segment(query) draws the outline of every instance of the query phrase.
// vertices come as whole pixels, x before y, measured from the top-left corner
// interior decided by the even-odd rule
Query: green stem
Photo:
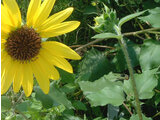
[[[136,104],[136,108],[139,118],[139,120],[143,120],[142,115],[142,113],[140,105],[139,97],[138,92],[136,87],[136,83],[134,78],[134,74],[131,62],[128,51],[127,52],[127,47],[125,42],[122,36],[120,40],[119,38],[119,42],[121,46],[123,53],[124,53],[128,68],[130,76],[132,82],[132,86],[134,93]],[[120,28],[117,26],[115,26],[115,29],[118,35],[122,35],[121,32]]]

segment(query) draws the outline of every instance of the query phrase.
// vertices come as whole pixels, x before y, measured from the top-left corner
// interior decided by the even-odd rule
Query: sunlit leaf
[[[107,75],[104,75],[104,76],[97,80],[93,82],[85,81],[83,81],[79,82],[79,83],[84,95],[85,95],[87,99],[88,98],[92,106],[103,106],[107,104],[111,104],[115,106],[118,106],[122,104],[124,100],[124,96],[123,92],[122,83],[120,82],[114,82],[114,81],[107,78]]]
[[[146,16],[142,17],[140,17],[140,19],[146,22],[148,22],[154,27],[160,28],[160,21],[159,23],[160,17],[160,7],[156,7],[156,8],[149,10],[149,12],[150,14]]]
[[[150,69],[157,68],[159,65],[160,67],[160,53],[159,55],[160,49],[160,42],[159,42],[155,40],[146,40],[144,43],[144,44],[141,49],[140,55],[140,59],[139,59],[141,67],[143,71]]]
[[[153,89],[156,87],[158,82],[156,76],[155,76],[157,69],[152,69],[154,70],[149,70],[145,71],[141,74],[136,74],[134,75],[136,83],[137,90],[139,95],[139,99],[147,99],[152,98],[152,97],[154,94]],[[134,95],[132,87],[131,79],[127,81],[124,81],[124,90],[126,93],[128,98],[133,97]]]

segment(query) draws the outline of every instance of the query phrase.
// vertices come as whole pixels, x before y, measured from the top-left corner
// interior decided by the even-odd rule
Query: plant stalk
[[[142,115],[141,107],[140,104],[138,92],[136,87],[136,83],[134,78],[134,74],[131,62],[128,51],[127,52],[127,47],[125,42],[123,38],[123,35],[120,40],[119,38],[119,42],[121,46],[123,52],[126,60],[129,72],[132,83],[132,86],[134,93],[136,103],[136,107],[137,113],[139,117],[139,120],[143,120]],[[122,35],[121,32],[120,28],[117,26],[115,26],[115,29],[118,35]]]

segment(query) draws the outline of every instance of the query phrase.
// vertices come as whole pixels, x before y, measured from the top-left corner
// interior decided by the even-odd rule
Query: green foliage
[[[111,33],[102,33],[98,34],[92,37],[92,38],[105,39],[114,38],[118,39],[122,37],[123,36],[119,36],[115,34]]]
[[[126,38],[127,43],[127,47],[128,45],[127,49],[129,53],[129,55],[131,59],[132,66],[134,67],[139,65],[139,56],[141,48],[131,41],[127,39]],[[119,47],[120,47],[119,45],[115,45],[117,48],[118,49],[115,56],[114,57],[112,61],[114,63],[116,70],[114,71],[118,72],[122,72],[126,70],[127,68],[127,66],[125,58],[123,52]]]
[[[145,70],[143,71],[159,67],[160,65],[160,57],[159,53],[160,49],[160,43],[157,41],[150,39],[152,40],[146,40],[143,45],[141,49],[140,56],[140,63],[142,70]]]
[[[104,13],[94,19],[95,23],[95,25],[96,26],[92,27],[95,31],[99,33],[108,32],[113,32],[113,33],[115,32],[114,27],[114,25],[118,23],[118,20],[116,15],[116,11],[111,10],[111,12],[108,7],[104,4],[105,11],[103,12]]]
[[[139,120],[138,115],[132,115],[130,119],[131,120]],[[143,115],[143,120],[153,120],[150,118],[148,118]]]
[[[160,21],[159,23],[160,15],[160,7],[156,7],[156,8],[149,10],[149,12],[150,14],[146,16],[142,17],[139,18],[142,20],[148,22],[154,27],[158,27],[156,28],[160,27]]]
[[[123,17],[125,18],[120,19],[119,23],[118,24],[119,28],[120,27],[125,23],[138,16],[142,15],[145,11],[141,11],[143,12],[139,12]]]
[[[113,75],[112,77],[109,73],[109,77],[108,79],[108,75],[105,75],[99,79],[93,82],[85,81],[79,82],[81,88],[85,96],[89,99],[92,106],[103,106],[107,104],[111,104],[117,106],[121,105],[122,104],[124,100],[124,96],[123,92],[122,83],[120,82],[116,82],[115,83],[116,79],[109,79],[111,78],[115,78],[114,74],[111,75]]]
[[[37,87],[35,88],[36,94],[36,99],[40,100],[41,101],[42,101],[43,106],[48,108],[49,107],[51,108],[53,106],[59,106],[57,105],[62,104],[66,107],[70,109],[74,107],[72,105],[71,103],[66,97],[65,93],[64,93],[57,88],[54,84],[53,82],[50,86],[50,90],[48,94],[47,95],[43,93],[41,89],[39,88],[41,87]]]
[[[80,81],[93,81],[99,78],[105,74],[106,73],[108,73],[111,68],[110,68],[111,66],[104,53],[102,53],[94,49],[93,49],[87,53],[86,54],[80,64],[79,68],[79,72],[77,80]]]
[[[149,70],[145,71],[141,74],[135,74],[135,78],[137,90],[138,90],[139,98],[142,99],[147,99],[152,98],[154,94],[153,89],[156,87],[158,82],[156,76],[155,76],[157,69],[152,69],[154,70]],[[131,83],[131,80],[127,80],[129,81],[124,81],[124,90],[126,93],[128,97],[132,98],[134,96]]]
[[[159,53],[160,49],[160,25],[160,0],[144,0],[146,1],[138,0],[57,0],[53,9],[50,15],[65,9],[68,7],[74,7],[73,14],[66,20],[77,20],[81,22],[80,28],[68,34],[48,39],[62,42],[67,45],[71,46],[74,50],[78,46],[84,48],[76,51],[82,56],[82,60],[78,61],[68,61],[72,64],[74,71],[73,75],[57,67],[61,77],[59,81],[51,81],[50,87],[50,91],[48,94],[44,94],[36,82],[31,96],[27,98],[22,90],[18,94],[14,94],[12,88],[3,96],[1,96],[1,116],[2,120],[27,120],[25,119],[34,120],[139,120],[139,119],[135,106],[135,97],[133,92],[131,80],[126,60],[120,44],[119,39],[123,38],[126,44],[134,73],[135,81],[141,104],[143,120],[159,120],[160,116],[160,57]],[[30,0],[17,0],[19,6],[22,14],[23,22],[25,23],[27,10]],[[119,29],[119,33],[117,33],[117,26]],[[101,39],[98,43],[95,39],[97,40]],[[123,33],[125,32],[130,34]]]
[[[6,96],[1,96],[1,104],[2,104],[1,108],[2,112],[4,112],[10,109],[11,109],[11,100]]]

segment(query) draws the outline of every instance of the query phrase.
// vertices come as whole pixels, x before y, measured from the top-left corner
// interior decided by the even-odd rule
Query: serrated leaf
[[[96,39],[94,38],[99,39],[107,39],[111,38],[120,39],[122,36],[111,33],[102,33],[98,34],[92,37],[92,38]]]
[[[11,109],[12,105],[11,107],[11,100],[6,96],[1,96],[1,111],[4,112],[10,109]]]
[[[129,15],[124,17],[125,18],[120,19],[119,23],[118,24],[119,28],[120,27],[125,23],[134,18],[141,15],[145,12],[147,12],[145,11],[147,10],[143,11],[132,14]]]
[[[124,96],[123,92],[122,83],[118,81],[119,82],[113,82],[112,80],[108,79],[106,75],[104,75],[104,76],[97,80],[93,82],[85,81],[83,81],[79,82],[80,88],[82,89],[83,93],[86,97],[87,98],[88,98],[90,103],[91,103],[92,106],[103,106],[107,104],[111,104],[115,106],[118,106],[122,104],[124,100]]]
[[[142,17],[140,17],[140,19],[146,22],[147,21],[148,22],[153,26],[151,27],[155,27],[160,28],[160,21],[159,23],[160,17],[160,7],[156,7],[156,8],[149,10],[150,14],[146,16]]]
[[[158,82],[155,76],[157,69],[152,69],[154,70],[149,70],[145,71],[141,74],[136,74],[134,75],[137,89],[139,95],[139,99],[147,99],[152,98],[152,97],[154,94],[153,90],[157,85]],[[126,93],[128,98],[133,97],[134,95],[132,87],[131,79],[127,80],[129,81],[124,81],[124,90]]]
[[[138,114],[135,115],[134,113],[130,118],[130,120],[139,120]],[[143,120],[153,120],[150,118],[144,117],[146,116],[142,114],[142,116]]]
[[[145,40],[143,47],[141,48],[140,57],[139,59],[141,67],[143,71],[151,69],[156,68],[159,66],[160,66],[160,57],[159,53],[160,49],[160,42],[159,42],[155,40],[147,40],[146,42]]]
[[[60,91],[54,84],[55,83],[51,83],[50,86],[50,90],[48,94],[44,94],[40,88],[41,87],[35,87],[36,94],[36,98],[42,102],[43,106],[45,105],[45,107],[50,108],[55,105],[61,104],[70,109],[74,108],[73,107],[71,103],[67,98],[64,92]]]
[[[84,58],[81,62],[78,70],[78,76],[77,81],[93,81],[100,78],[101,77],[105,74],[109,72],[112,68],[111,65],[107,59],[105,55],[106,54],[102,54],[104,53],[102,52],[97,51],[99,50],[93,49],[91,50],[85,54]]]

